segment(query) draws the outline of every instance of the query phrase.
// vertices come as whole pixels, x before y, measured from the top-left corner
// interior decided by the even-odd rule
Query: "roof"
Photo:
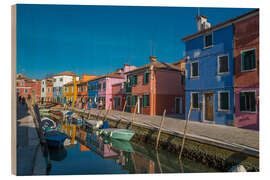
[[[123,79],[125,78],[121,75],[122,74],[117,72],[113,72],[105,75],[100,75],[95,78],[88,80],[87,81],[87,82],[96,80],[104,78],[116,78]]]
[[[73,85],[73,81],[71,81],[65,84],[63,85],[65,86],[69,86]]]
[[[255,9],[255,10],[249,12],[241,15],[234,18],[232,18],[226,21],[211,27],[211,28],[206,29],[198,32],[194,34],[187,36],[181,39],[184,41],[190,40],[202,34],[204,34],[208,32],[212,31],[223,26],[228,25],[231,23],[235,23],[233,22],[236,21],[240,19],[245,17],[254,13],[255,15],[258,11],[259,13],[259,9]]]
[[[59,73],[54,75],[53,77],[58,76],[78,76],[76,74],[70,71],[65,71],[61,73]]]
[[[164,69],[176,71],[180,71],[180,69],[176,66],[172,64],[168,63],[165,63],[157,61],[154,61],[150,62],[150,63],[143,66],[137,68],[131,71],[126,72],[126,74],[132,73],[135,72],[146,69],[150,68],[152,66],[156,69]]]
[[[171,64],[176,65],[177,65],[183,62],[185,62],[186,58],[185,57],[181,59]]]

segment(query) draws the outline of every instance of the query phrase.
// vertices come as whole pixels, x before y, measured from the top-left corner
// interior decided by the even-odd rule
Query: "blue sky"
[[[116,6],[54,5],[33,5],[19,4],[17,7],[17,73],[24,73],[31,78],[44,78],[46,74],[63,72],[68,70],[80,75],[84,73],[89,74],[103,74],[111,72],[122,67],[125,62],[139,67],[145,64],[149,63],[149,56],[153,55],[157,56],[159,61],[166,62],[174,62],[182,58],[184,54],[185,48],[182,38],[197,32],[195,18],[199,8],[173,7],[140,7]],[[252,10],[244,8],[200,8],[200,14],[208,16],[208,21],[213,25],[217,24]]]

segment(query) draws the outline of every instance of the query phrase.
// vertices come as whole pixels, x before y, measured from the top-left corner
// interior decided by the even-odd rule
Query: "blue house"
[[[233,47],[233,25],[229,21],[212,27],[210,25],[207,21],[207,17],[203,16],[196,17],[199,32],[183,38],[186,48],[186,52],[185,52],[187,60],[186,65],[186,80],[185,99],[186,97],[185,106],[185,117],[187,118],[191,105],[190,120],[204,122],[227,125],[231,125],[233,123],[234,115],[234,92],[233,85],[234,81],[233,76],[234,72]]]
[[[88,81],[88,99],[89,99],[88,103],[88,107],[95,108],[97,107],[98,99],[99,83],[99,79],[96,79]]]

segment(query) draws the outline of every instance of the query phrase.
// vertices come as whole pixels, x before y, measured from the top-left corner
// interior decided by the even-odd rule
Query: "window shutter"
[[[144,94],[143,96],[143,105],[145,108],[146,104],[146,99]]]
[[[242,56],[241,67],[242,70],[245,70],[245,52],[242,52]]]
[[[240,111],[245,111],[245,93],[241,92],[240,93]]]
[[[255,92],[251,92],[251,96],[250,94],[251,98],[251,111],[254,112],[256,111],[256,101]]]
[[[252,66],[253,64],[252,68],[256,68],[256,53],[254,49],[253,51],[254,53],[252,55]]]
[[[146,84],[146,73],[144,73],[144,84]]]

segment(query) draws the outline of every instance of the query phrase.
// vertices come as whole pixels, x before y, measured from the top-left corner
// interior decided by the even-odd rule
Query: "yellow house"
[[[63,87],[64,88],[63,91],[63,98],[65,99],[65,103],[69,105],[71,101],[72,108],[73,107],[74,107],[77,100],[77,86],[79,82],[80,81],[76,81],[76,76],[75,78],[74,76],[73,81],[70,82],[65,84]]]

